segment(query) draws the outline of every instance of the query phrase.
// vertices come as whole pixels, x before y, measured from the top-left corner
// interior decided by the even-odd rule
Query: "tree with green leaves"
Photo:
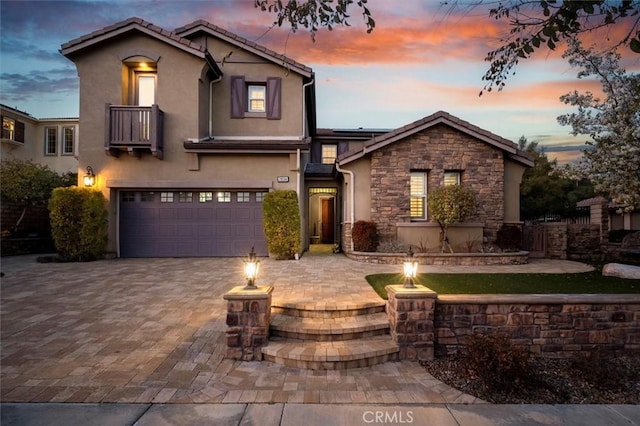
[[[0,169],[0,197],[3,202],[13,203],[22,209],[22,213],[13,227],[13,232],[17,232],[21,223],[30,207],[46,206],[54,188],[73,185],[77,179],[76,175],[69,173],[62,176],[45,166],[28,160],[9,159],[1,162]]]
[[[563,115],[557,118],[560,124],[571,126],[573,135],[588,135],[593,140],[585,142],[592,148],[585,151],[584,160],[568,168],[577,177],[587,177],[592,181],[597,192],[606,195],[627,212],[640,207],[640,74],[629,73],[619,64],[620,55],[614,50],[603,55],[596,53],[592,48],[586,49],[576,39],[564,56],[572,66],[579,68],[578,78],[595,78],[600,84],[604,97],[600,97],[588,91],[583,93],[576,91],[563,95],[561,99],[564,103],[578,108],[577,112]]]
[[[523,135],[518,142],[519,149],[528,153],[534,159],[534,167],[525,170],[520,187],[520,215],[523,220],[535,220],[545,215],[557,215],[565,217],[570,216],[575,213],[577,202],[593,196],[593,188],[590,182],[584,178],[575,180],[569,179],[563,176],[556,160],[549,160],[544,150],[537,141],[528,141]]]
[[[441,251],[444,253],[447,248],[453,254],[453,249],[449,243],[447,233],[449,226],[455,223],[463,222],[476,212],[476,199],[474,191],[470,188],[459,185],[450,185],[437,188],[428,194],[428,205],[431,218],[438,222],[443,232],[443,237]]]
[[[626,25],[629,29],[616,39],[612,33],[597,38],[601,51],[608,51],[622,45],[628,46],[631,51],[640,54],[640,0],[622,0],[618,1],[600,0],[569,1],[555,0],[509,0],[496,3],[491,0],[480,0],[472,2],[453,0],[442,4],[448,5],[451,11],[458,9],[468,10],[489,5],[488,18],[507,21],[511,29],[508,35],[501,42],[501,46],[487,53],[485,60],[491,64],[482,79],[486,82],[483,90],[490,91],[496,86],[499,91],[505,86],[508,76],[515,73],[515,68],[521,60],[528,59],[538,50],[555,50],[564,43],[614,24]],[[375,21],[366,0],[254,0],[255,7],[276,17],[274,24],[279,26],[288,25],[294,33],[301,27],[309,30],[313,40],[319,28],[331,28],[341,25],[349,26],[349,11],[356,7],[361,12],[368,34],[375,30]]]

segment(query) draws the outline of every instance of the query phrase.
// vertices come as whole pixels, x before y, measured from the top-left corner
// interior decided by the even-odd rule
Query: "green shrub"
[[[49,205],[52,234],[57,252],[62,257],[71,261],[89,261],[99,259],[105,252],[107,241],[107,218],[106,199],[100,191],[83,188],[72,187],[54,189]]]
[[[354,251],[369,252],[374,252],[377,250],[379,243],[379,236],[376,224],[370,221],[356,221],[352,230],[352,236],[354,248]]]
[[[503,250],[520,250],[522,243],[522,232],[519,226],[511,225],[504,225],[498,230],[497,235],[496,244]]]
[[[497,334],[484,335],[478,334],[468,335],[468,342],[462,354],[462,364],[472,376],[477,378],[487,390],[502,390],[514,387],[531,377],[531,372],[529,363],[530,352],[520,347],[514,346],[508,338]]]
[[[300,218],[297,193],[292,190],[277,190],[268,193],[265,197],[263,203],[263,224],[268,246],[269,253],[273,255],[277,259],[291,259],[299,252],[300,244]]]

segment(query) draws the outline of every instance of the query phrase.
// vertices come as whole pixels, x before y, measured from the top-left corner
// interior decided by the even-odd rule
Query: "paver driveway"
[[[119,259],[85,263],[36,263],[33,256],[2,258],[1,311],[1,401],[134,402],[377,402],[448,402],[474,399],[436,381],[415,363],[389,363],[369,369],[318,372],[288,368],[263,362],[238,362],[224,359],[226,306],[221,296],[235,285],[242,284],[242,259]],[[363,279],[367,271],[389,271],[389,266],[358,264],[340,256],[313,257],[307,256],[298,261],[278,262],[263,258],[259,283],[275,285],[274,298],[294,295],[302,300],[320,300],[339,288],[343,297],[377,297]]]
[[[339,371],[312,371],[289,368],[264,362],[240,362],[224,359],[226,306],[221,296],[235,285],[242,285],[242,260],[238,258],[144,259],[118,259],[84,263],[37,263],[34,256],[3,258],[0,300],[1,362],[0,401],[5,402],[297,402],[347,403],[480,402],[437,381],[414,362],[388,363],[370,368]],[[340,255],[305,256],[299,261],[276,261],[262,259],[258,285],[274,285],[274,300],[316,303],[326,303],[331,300],[378,299],[363,277],[367,274],[394,270],[392,265],[370,265],[351,261]]]

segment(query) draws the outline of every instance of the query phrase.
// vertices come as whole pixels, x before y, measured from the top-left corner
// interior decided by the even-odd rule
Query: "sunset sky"
[[[505,23],[489,18],[486,6],[453,11],[439,0],[403,1],[369,0],[369,7],[376,21],[376,29],[367,35],[359,10],[355,7],[349,22],[351,27],[319,32],[314,43],[305,29],[291,35],[287,28],[270,28],[274,17],[253,8],[253,0],[155,1],[4,1],[0,1],[0,68],[1,72],[0,103],[28,112],[37,118],[78,116],[78,79],[74,65],[57,52],[63,43],[134,15],[169,30],[203,19],[288,56],[314,69],[316,76],[318,127],[347,128],[396,128],[438,111],[443,110],[515,142],[522,135],[547,146],[549,156],[561,160],[575,157],[575,152],[554,152],[553,148],[584,144],[586,137],[569,135],[570,129],[557,125],[556,116],[574,110],[562,104],[558,97],[572,90],[596,90],[598,86],[589,81],[577,80],[576,73],[558,53],[537,52],[531,60],[522,61],[503,91],[478,95],[484,84],[481,78],[489,66],[484,60],[486,53],[499,45],[500,39],[510,30]],[[629,72],[640,71],[640,55],[629,55],[624,64]],[[624,28],[614,27],[607,30],[614,35]]]

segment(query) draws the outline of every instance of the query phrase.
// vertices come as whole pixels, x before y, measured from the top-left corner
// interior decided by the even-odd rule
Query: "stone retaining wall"
[[[507,265],[528,264],[529,252],[523,251],[518,252],[502,253],[419,253],[414,255],[414,260],[423,265],[463,265],[467,266],[490,265]],[[387,253],[346,251],[345,254],[348,258],[364,263],[385,264],[399,264],[403,263],[406,255],[403,253]]]
[[[597,350],[619,353],[640,353],[640,295],[442,295],[437,298],[435,309],[435,354],[442,355],[454,353],[465,345],[466,336],[473,333],[497,333],[508,336],[514,344],[525,347],[541,356],[553,358],[569,358]]]

